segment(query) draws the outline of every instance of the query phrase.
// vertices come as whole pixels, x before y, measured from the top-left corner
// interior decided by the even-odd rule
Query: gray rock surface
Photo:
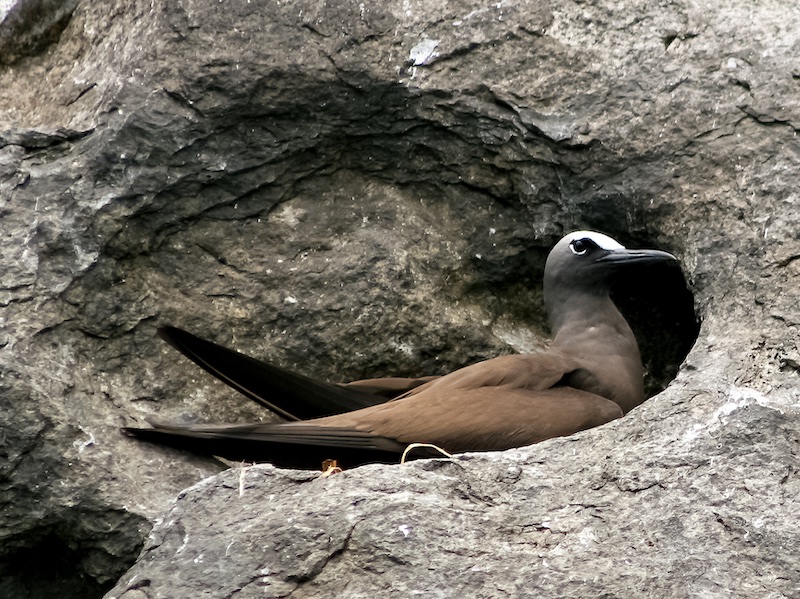
[[[27,56],[34,56],[43,52],[58,41],[61,34],[68,24],[72,14],[78,4],[78,0],[3,0],[0,4],[0,65],[9,65]]]
[[[159,520],[137,563],[108,594],[116,597],[243,596],[407,596],[416,590],[439,596],[545,595],[798,597],[797,538],[800,216],[797,206],[799,14],[792,2],[732,2],[705,9],[688,2],[453,2],[269,3],[193,0],[159,4],[79,1],[57,43],[0,71],[0,596],[102,596],[132,564],[153,522]],[[223,472],[220,463],[125,439],[117,430],[155,414],[166,419],[240,420],[269,417],[189,365],[154,338],[158,324],[175,324],[282,365],[336,381],[381,374],[431,374],[504,352],[534,350],[546,342],[539,286],[545,252],[563,232],[577,228],[598,228],[633,246],[661,247],[680,256],[702,324],[697,341],[670,387],[619,422],[580,435],[502,454],[356,470],[325,479],[261,466]],[[663,388],[680,363],[694,331],[679,280],[665,274],[641,280],[669,333],[649,330],[642,300],[623,287],[618,296],[638,315],[653,393]]]
[[[630,426],[620,424],[524,450],[388,467],[369,466],[329,477],[256,466],[229,470],[185,490],[150,535],[139,562],[107,597],[401,597],[423,596],[446,597],[797,597],[796,541],[800,525],[785,513],[800,491],[794,465],[774,462],[775,454],[792,455],[800,438],[798,419],[741,398],[723,406],[701,429],[670,439],[630,435]],[[640,417],[659,418],[658,408],[646,407]],[[584,457],[584,446],[591,446],[590,456]]]

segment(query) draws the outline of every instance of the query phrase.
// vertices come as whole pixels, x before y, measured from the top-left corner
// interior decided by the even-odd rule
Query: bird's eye
[[[582,256],[586,254],[591,247],[597,247],[590,240],[586,239],[579,239],[572,241],[569,246],[574,255]]]

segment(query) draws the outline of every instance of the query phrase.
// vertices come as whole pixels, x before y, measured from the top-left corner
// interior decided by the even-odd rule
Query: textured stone
[[[775,452],[791,456],[800,440],[798,419],[743,399],[732,399],[699,431],[676,438],[657,437],[657,429],[631,439],[629,427],[622,423],[522,450],[389,467],[365,467],[328,478],[260,466],[233,469],[200,483],[182,493],[148,539],[139,562],[107,597],[129,597],[130,589],[137,589],[147,597],[191,596],[198,597],[409,597],[586,596],[609,597],[652,596],[796,596],[798,577],[795,544],[800,525],[784,513],[800,491],[794,464],[774,463]],[[657,415],[648,406],[643,417]],[[584,458],[584,445],[593,450]]]
[[[685,2],[359,2],[79,2],[56,44],[0,70],[0,512],[0,596],[101,596],[134,561],[148,531],[180,490],[191,486],[149,538],[140,562],[111,591],[111,596],[198,596],[200,591],[339,596],[407,595],[415,589],[446,596],[510,593],[603,594],[713,595],[791,597],[799,586],[796,542],[798,367],[798,170],[797,19],[793,4],[730,2],[710,10]],[[260,467],[246,470],[244,495],[238,496],[239,473],[212,461],[126,439],[117,430],[156,414],[165,419],[242,420],[269,417],[183,361],[154,337],[158,324],[174,324],[259,357],[334,381],[383,374],[433,374],[504,352],[538,349],[546,342],[539,286],[544,256],[561,233],[576,228],[597,228],[630,245],[668,249],[680,258],[702,326],[697,341],[681,366],[695,332],[690,297],[677,271],[641,276],[647,303],[628,286],[616,290],[637,324],[654,394],[681,368],[670,387],[620,421],[575,437],[513,452],[397,467],[369,467],[324,480]],[[193,563],[202,550],[227,560]],[[662,334],[648,325],[649,314],[668,325]],[[192,556],[175,578],[174,556]],[[40,556],[57,565],[42,573]]]
[[[11,64],[26,56],[39,54],[58,41],[60,35],[68,24],[72,14],[78,4],[78,0],[4,0],[0,6],[0,64]]]

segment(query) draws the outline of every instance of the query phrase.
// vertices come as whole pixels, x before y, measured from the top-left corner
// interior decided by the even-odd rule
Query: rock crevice
[[[122,577],[108,596],[404,596],[421,591],[452,597],[545,594],[792,596],[798,584],[793,504],[797,493],[798,326],[797,99],[797,17],[792,4],[731,2],[711,10],[672,0],[655,6],[631,1],[478,3],[348,2],[269,4],[188,0],[166,4],[75,2],[59,36],[42,36],[39,50],[0,57],[0,418],[0,596],[100,596]],[[658,247],[678,255],[690,291],[679,272],[647,275],[614,290],[641,342],[652,398],[620,421],[580,435],[510,452],[352,471],[326,479],[259,466],[248,470],[242,497],[238,470],[222,471],[220,463],[133,442],[118,431],[154,415],[167,420],[229,421],[265,418],[264,412],[199,374],[155,339],[157,325],[175,324],[260,358],[334,381],[390,374],[435,375],[495,354],[539,350],[548,341],[539,285],[546,252],[566,230],[600,229],[632,247]],[[63,566],[50,579],[24,565],[45,550]],[[22,38],[3,20],[0,41]]]

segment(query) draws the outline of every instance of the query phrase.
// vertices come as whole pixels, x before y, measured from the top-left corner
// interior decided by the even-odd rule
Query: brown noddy
[[[544,298],[554,337],[550,348],[543,353],[501,356],[477,363],[439,377],[374,379],[334,385],[273,366],[169,326],[158,331],[165,340],[215,376],[292,422],[264,424],[177,425],[149,421],[153,428],[128,428],[124,431],[138,437],[232,459],[272,462],[279,466],[318,467],[324,459],[336,459],[346,467],[371,462],[395,462],[411,443],[432,444],[451,453],[509,449],[576,432],[615,420],[644,401],[643,372],[638,345],[630,327],[609,296],[612,276],[629,265],[676,261],[672,254],[656,250],[629,250],[605,234],[580,230],[561,238],[548,255],[544,275]],[[437,454],[424,448],[416,457]]]

